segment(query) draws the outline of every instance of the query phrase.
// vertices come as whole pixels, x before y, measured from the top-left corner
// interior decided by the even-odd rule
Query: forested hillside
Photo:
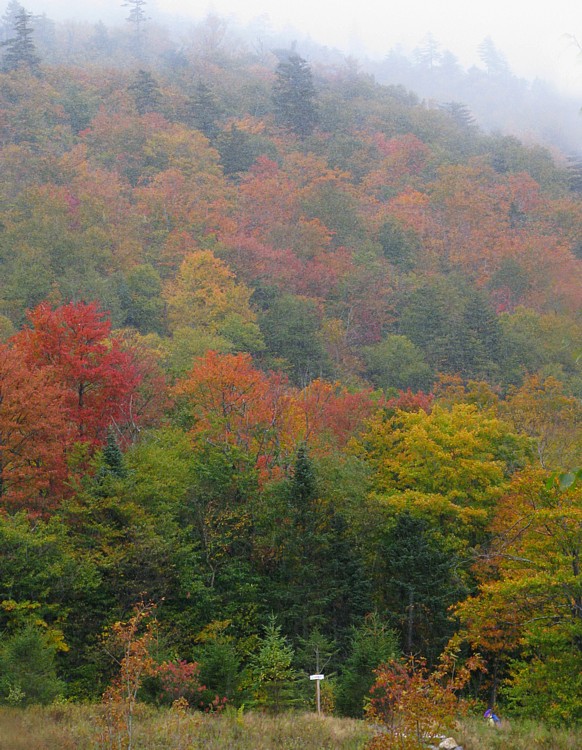
[[[575,478],[582,454],[582,183],[579,170],[539,146],[527,147],[511,136],[484,134],[460,102],[430,109],[402,85],[383,86],[351,64],[313,67],[293,49],[252,50],[226,38],[215,19],[179,49],[162,29],[147,24],[142,2],[131,1],[128,28],[68,26],[33,17],[12,0],[3,17],[3,68],[0,74],[0,561],[0,702],[49,702],[57,696],[99,700],[117,671],[107,641],[148,617],[157,642],[142,697],[164,704],[180,696],[211,711],[229,704],[279,709],[312,699],[308,673],[324,670],[326,705],[344,715],[361,716],[375,667],[395,657],[415,655],[434,668],[445,648],[454,649],[458,663],[480,664],[464,693],[485,704],[558,723],[582,720],[582,482]]]

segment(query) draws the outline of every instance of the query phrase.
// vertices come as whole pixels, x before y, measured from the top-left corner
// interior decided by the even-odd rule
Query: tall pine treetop
[[[14,35],[1,44],[6,49],[2,63],[2,68],[4,72],[8,72],[21,69],[27,69],[32,72],[37,73],[39,69],[40,61],[33,39],[33,29],[31,24],[32,14],[28,13],[22,6],[16,13],[14,20]]]
[[[276,120],[281,125],[287,128],[300,137],[310,136],[317,124],[318,118],[315,100],[316,94],[311,71],[307,62],[297,54],[292,53],[278,65],[273,90],[273,96]]]

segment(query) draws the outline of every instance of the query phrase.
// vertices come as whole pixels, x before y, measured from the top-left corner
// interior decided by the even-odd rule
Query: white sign
[[[310,680],[322,680],[324,679],[324,675],[322,674],[316,674],[314,675],[310,675]]]

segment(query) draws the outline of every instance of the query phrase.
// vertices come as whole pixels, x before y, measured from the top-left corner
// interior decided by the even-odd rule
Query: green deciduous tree
[[[386,389],[395,389],[404,390],[409,388],[413,390],[428,390],[433,380],[431,369],[426,362],[420,349],[416,346],[405,336],[392,334],[387,336],[379,343],[368,347],[364,347],[363,351],[367,366],[367,374],[374,385]]]
[[[160,334],[165,331],[165,304],[162,296],[162,283],[159,273],[149,264],[137,265],[127,272],[119,283],[119,294],[125,325],[134,327],[142,334],[153,332]]]
[[[420,247],[420,242],[418,237],[414,231],[403,226],[401,222],[394,218],[388,218],[382,225],[378,234],[378,240],[382,246],[382,250],[386,258],[394,265],[398,268],[404,270],[410,270],[415,264],[418,258]]]
[[[279,364],[290,371],[293,381],[298,384],[304,385],[314,378],[324,376],[328,366],[327,359],[320,336],[321,316],[317,304],[311,299],[290,294],[285,294],[273,301],[266,312],[260,318],[260,326],[264,336],[267,350],[272,355],[277,358]]]

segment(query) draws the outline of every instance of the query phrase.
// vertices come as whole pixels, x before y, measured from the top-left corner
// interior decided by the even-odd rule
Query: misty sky
[[[257,16],[268,16],[274,31],[291,24],[316,41],[358,55],[365,49],[372,56],[380,58],[390,49],[399,45],[405,53],[420,45],[429,31],[446,48],[454,52],[464,66],[478,63],[477,46],[489,35],[517,75],[532,78],[536,76],[551,80],[566,92],[582,96],[582,62],[569,35],[576,36],[582,43],[582,3],[575,0],[547,0],[541,5],[538,0],[487,0],[480,4],[466,0],[402,0],[398,2],[383,0],[210,0],[148,0],[148,12],[161,11],[199,20],[211,12],[224,16],[233,16],[245,23]],[[54,18],[73,17],[81,13],[84,17],[118,24],[128,13],[121,0],[86,0],[80,3],[69,0],[20,0],[31,12],[43,12]]]

